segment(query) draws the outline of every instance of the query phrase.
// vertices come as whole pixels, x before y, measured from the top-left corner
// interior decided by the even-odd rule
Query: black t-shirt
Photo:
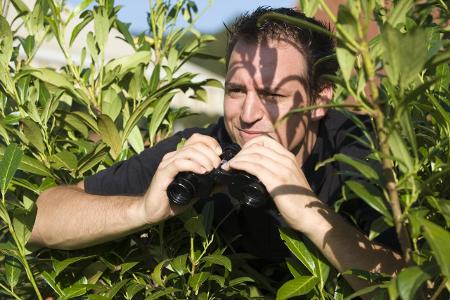
[[[320,122],[317,139],[312,152],[302,167],[304,173],[312,189],[319,199],[331,206],[341,198],[341,186],[356,172],[349,166],[339,162],[333,162],[315,170],[316,164],[338,153],[342,153],[354,158],[365,159],[370,152],[368,148],[354,137],[364,137],[358,126],[344,114],[331,109]],[[288,256],[289,252],[280,238],[278,227],[285,227],[284,223],[272,201],[259,208],[253,208],[242,206],[236,209],[235,201],[231,201],[226,194],[215,194],[206,199],[200,200],[196,205],[197,210],[208,201],[214,201],[214,219],[216,224],[220,224],[220,230],[226,239],[234,241],[232,246],[236,249],[252,254],[260,258],[272,261],[277,261]],[[197,133],[212,136],[222,145],[230,143],[231,139],[226,131],[223,118],[220,118],[217,123],[206,128],[190,128],[182,131],[135,156],[125,161],[120,162],[111,167],[85,179],[85,189],[87,193],[102,195],[140,195],[145,193],[160,162],[165,154],[175,150],[182,138],[189,138],[192,134]],[[361,200],[346,202],[341,208],[340,213],[346,217],[350,215],[357,223],[362,231],[367,234],[371,222],[380,215],[372,209]],[[391,232],[381,236],[381,240],[384,244],[397,249],[397,244]],[[370,128],[370,120],[364,116],[356,116],[359,120]]]

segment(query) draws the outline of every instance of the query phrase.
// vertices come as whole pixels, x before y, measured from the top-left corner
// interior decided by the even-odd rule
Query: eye
[[[267,91],[268,92],[265,92],[261,93],[260,97],[265,101],[270,102],[275,102],[279,100],[283,97],[283,95]]]
[[[237,97],[241,96],[247,92],[242,88],[238,87],[231,87],[226,89],[226,93],[232,97]]]

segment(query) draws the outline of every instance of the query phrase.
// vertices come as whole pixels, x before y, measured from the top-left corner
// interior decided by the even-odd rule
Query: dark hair
[[[305,57],[307,64],[307,79],[309,87],[309,92],[311,96],[317,95],[325,86],[333,84],[321,76],[327,74],[333,75],[336,73],[338,66],[335,56],[335,40],[329,35],[304,27],[293,25],[277,19],[265,18],[259,25],[258,22],[264,14],[272,12],[278,13],[303,20],[321,27],[326,30],[331,32],[330,26],[307,16],[300,12],[289,8],[274,8],[263,6],[257,8],[254,12],[241,15],[232,25],[228,30],[228,42],[226,52],[226,66],[228,66],[231,54],[237,42],[241,40],[250,43],[258,43],[265,39],[270,40],[287,40],[294,43],[300,50]],[[317,64],[318,60],[330,56]]]

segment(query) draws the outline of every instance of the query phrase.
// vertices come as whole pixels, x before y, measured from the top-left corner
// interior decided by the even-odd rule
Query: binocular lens
[[[195,190],[195,189],[192,185],[188,180],[184,180],[179,178],[179,179],[175,181],[168,186],[167,193],[169,198],[172,202],[173,203],[177,205],[187,205],[194,196]]]
[[[244,187],[243,187],[241,191],[242,195],[242,200],[244,204],[250,207],[254,207],[254,208],[262,206],[265,202],[266,195],[265,191],[262,190],[260,186],[250,184]]]

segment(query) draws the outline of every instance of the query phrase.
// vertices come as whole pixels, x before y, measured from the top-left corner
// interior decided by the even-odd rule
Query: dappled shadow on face
[[[293,91],[290,110],[305,106],[309,104],[308,98],[310,85],[306,78],[308,73],[307,66],[303,66],[304,74],[289,75],[284,77],[278,75],[283,73],[277,68],[286,68],[286,59],[282,60],[280,48],[291,46],[295,48],[300,54],[304,56],[303,51],[297,44],[287,39],[281,39],[275,41],[264,39],[260,40],[259,45],[254,43],[238,42],[233,51],[234,59],[230,60],[227,75],[227,80],[232,80],[235,75],[238,71],[245,71],[255,87],[269,90],[274,93],[278,93],[286,85],[294,81],[299,83],[305,90],[306,98],[299,90]],[[292,128],[292,130],[287,130],[284,132],[276,131],[274,132],[279,140],[286,140],[289,145],[296,133],[296,129],[302,124],[305,128],[307,119],[304,118],[305,114],[300,113],[296,113],[285,120],[287,128]],[[270,108],[265,106],[270,113],[267,114],[273,124],[280,120],[286,111],[286,107],[281,110],[279,105],[275,105],[271,103]],[[306,62],[298,57],[292,57],[291,64],[305,64]],[[242,128],[250,128],[252,124],[241,124]],[[255,61],[258,49],[263,49],[259,54],[258,61]],[[261,82],[258,82],[257,76],[261,76]],[[302,145],[298,145],[298,149]],[[280,114],[283,110],[283,115]]]

